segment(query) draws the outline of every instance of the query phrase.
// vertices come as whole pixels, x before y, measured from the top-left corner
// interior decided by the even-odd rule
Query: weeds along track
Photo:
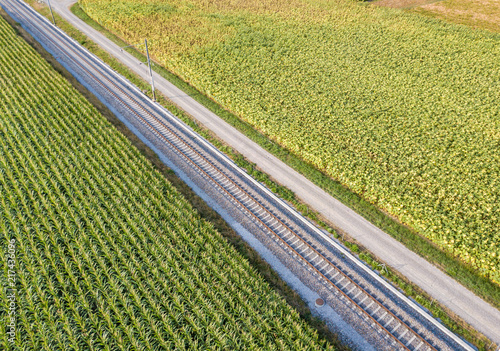
[[[17,1],[0,0],[0,4],[51,52],[67,63],[73,73],[85,78],[86,86],[106,100],[106,105],[111,105],[115,111],[135,118],[135,125],[139,125],[157,138],[194,171],[244,214],[243,218],[255,224],[278,245],[299,265],[330,292],[344,301],[358,317],[360,322],[367,323],[384,339],[396,349],[413,350],[471,349],[468,345],[445,328],[414,303],[403,297],[393,288],[342,248],[260,184],[251,178],[226,157],[167,111],[148,99],[137,89],[118,75],[109,67],[62,33],[25,4]]]

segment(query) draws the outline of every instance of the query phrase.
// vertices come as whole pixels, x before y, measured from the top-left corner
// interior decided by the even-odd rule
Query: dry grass
[[[467,25],[475,28],[484,29],[496,32],[500,32],[500,0],[446,0],[444,1],[425,5],[419,8],[415,8],[414,11],[420,13],[428,15],[451,22]]]
[[[385,7],[407,9],[413,12],[441,19],[450,22],[465,25],[479,29],[484,29],[496,32],[500,32],[500,0],[446,0],[442,1],[430,0],[382,0],[374,2],[376,5]]]
[[[374,2],[376,5],[386,7],[393,8],[408,9],[429,4],[434,2],[437,0],[382,0]]]

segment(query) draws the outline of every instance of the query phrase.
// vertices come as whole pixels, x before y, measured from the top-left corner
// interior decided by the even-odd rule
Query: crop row
[[[223,238],[209,223],[205,222],[136,149],[121,135],[26,43],[19,38],[4,20],[0,18],[0,194],[0,240],[6,252],[10,242],[16,259],[8,261],[6,254],[0,255],[2,289],[0,293],[0,349],[65,350],[93,350],[248,349],[311,349],[328,348],[299,316]],[[10,336],[11,327],[5,323],[13,310],[15,317],[15,336]],[[14,280],[16,290],[14,302],[5,288]]]
[[[81,5],[89,15],[125,39],[132,41],[148,36],[152,52],[161,63],[216,101],[300,157],[425,236],[445,250],[459,257],[496,282],[500,282],[500,158],[499,147],[500,123],[498,103],[500,99],[500,35],[465,28],[390,9],[363,6],[349,1],[248,1],[242,6],[230,1],[209,2],[200,0],[187,0],[180,2],[135,0],[125,3],[118,1],[82,0]],[[168,11],[149,13],[149,7],[169,6]]]

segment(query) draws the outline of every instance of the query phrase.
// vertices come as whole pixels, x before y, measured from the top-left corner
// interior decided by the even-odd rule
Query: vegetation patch
[[[448,22],[466,25],[473,28],[488,30],[499,33],[500,31],[500,0],[375,0],[373,5],[394,8],[406,9],[412,12],[444,20]]]

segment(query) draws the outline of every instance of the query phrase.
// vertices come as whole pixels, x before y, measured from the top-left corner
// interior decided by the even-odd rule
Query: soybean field
[[[433,242],[446,252],[456,256],[496,283],[500,283],[500,92],[500,35],[440,21],[398,10],[359,4],[351,1],[259,0],[241,2],[193,0],[172,1],[166,0],[80,0],[81,6],[93,19],[131,43],[149,38],[151,52],[161,64],[270,138]]]
[[[331,349],[330,345],[319,339],[317,334],[263,279],[209,223],[205,221],[137,149],[121,134],[0,17],[0,245],[2,249],[0,283],[0,349],[5,350],[131,350],[214,349]]]

